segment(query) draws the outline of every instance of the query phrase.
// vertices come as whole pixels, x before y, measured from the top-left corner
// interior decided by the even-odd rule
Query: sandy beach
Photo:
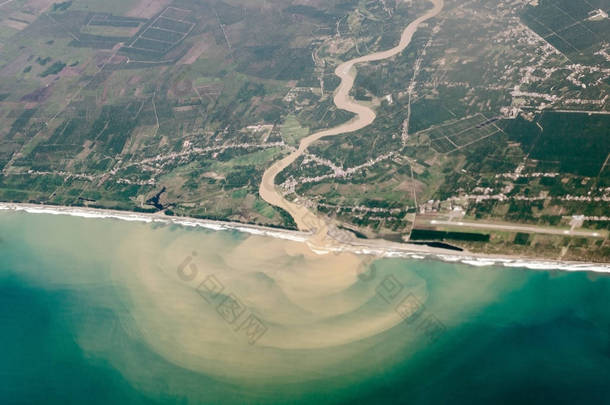
[[[49,206],[51,205],[0,202],[0,211],[20,211],[32,214],[64,215],[96,219],[111,219],[192,227],[199,227],[215,231],[229,230],[301,243],[308,247],[302,250],[302,254],[325,255],[348,253],[383,258],[433,259],[449,262],[459,262],[474,266],[494,266],[517,267],[540,270],[584,271],[604,273],[610,273],[610,263],[593,263],[531,258],[518,256],[481,254],[464,251],[457,251],[421,245],[394,242],[378,239],[359,239],[353,238],[337,240],[328,235],[327,240],[333,241],[324,246],[315,246],[311,244],[312,233],[233,222],[181,217],[168,216],[161,213],[143,213],[82,207]]]
[[[523,386],[525,378],[546,377],[543,396],[547,398],[558,379],[565,388],[578,372],[584,389],[607,386],[608,359],[606,354],[610,277],[598,273],[526,270],[524,266],[543,268],[545,264],[455,255],[435,255],[401,250],[400,244],[362,240],[340,252],[313,252],[305,242],[278,239],[302,238],[298,232],[145,214],[83,208],[1,204],[0,219],[0,285],[3,313],[1,330],[6,349],[3,364],[9,384],[4,384],[3,404],[25,397],[24,403],[62,403],[77,396],[77,403],[90,403],[91,387],[99,387],[101,403],[160,404],[174,403],[263,404],[413,403],[413,391],[422,386],[434,393],[444,389],[442,400],[428,402],[428,391],[421,403],[455,403],[455,394],[476,379],[466,393],[487,389],[490,374],[491,392],[482,403],[492,403],[510,380],[515,388]],[[548,267],[587,271],[586,265],[547,263]],[[390,386],[398,387],[406,401],[398,400]]]
[[[357,131],[372,123],[376,117],[374,110],[353,100],[349,94],[355,81],[357,64],[382,60],[395,56],[407,47],[420,24],[436,16],[443,8],[443,0],[432,0],[433,7],[409,24],[403,31],[398,45],[390,49],[359,57],[340,64],[334,72],[342,80],[334,95],[334,102],[337,107],[355,114],[355,118],[338,126],[317,132],[301,140],[297,150],[275,163],[264,172],[259,191],[264,200],[289,212],[297,224],[298,231],[234,222],[171,216],[160,213],[144,213],[95,208],[17,203],[0,203],[0,210],[24,211],[33,214],[67,215],[88,218],[104,218],[191,227],[199,227],[216,231],[229,230],[303,243],[303,255],[322,256],[332,254],[350,253],[381,258],[388,258],[434,259],[450,262],[459,262],[475,266],[488,266],[497,265],[545,270],[586,271],[610,273],[610,264],[561,261],[505,255],[491,255],[445,249],[420,244],[392,242],[380,239],[359,239],[349,232],[342,230],[322,217],[318,217],[306,207],[286,200],[275,186],[275,177],[305,152],[311,144],[322,138]]]

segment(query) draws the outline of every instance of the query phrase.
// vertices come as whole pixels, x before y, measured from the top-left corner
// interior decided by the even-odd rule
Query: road
[[[426,220],[417,222],[426,222],[431,225],[442,225],[454,227],[460,227],[480,229],[530,233],[547,234],[571,236],[594,237],[602,238],[605,237],[605,233],[598,231],[576,230],[563,229],[531,225],[514,225],[498,223],[479,222],[459,221],[433,220]]]

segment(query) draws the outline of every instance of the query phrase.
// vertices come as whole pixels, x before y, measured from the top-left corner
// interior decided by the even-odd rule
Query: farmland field
[[[0,141],[0,200],[154,211],[293,228],[291,215],[265,202],[259,195],[260,177],[274,161],[292,152],[306,136],[354,119],[354,114],[336,107],[332,98],[340,81],[334,71],[341,62],[395,46],[404,27],[430,9],[428,0],[404,2],[347,0],[327,3],[279,1],[137,0],[125,1],[79,0],[54,2],[38,1],[0,4]],[[375,111],[375,120],[366,128],[316,141],[305,153],[277,176],[276,186],[287,199],[305,205],[317,215],[361,235],[407,241],[420,216],[434,215],[485,220],[507,219],[528,224],[569,225],[573,217],[585,216],[581,226],[605,226],[610,169],[610,150],[607,133],[610,104],[610,59],[608,2],[599,0],[550,0],[506,2],[446,0],[441,14],[420,25],[406,49],[388,60],[359,64],[351,96]],[[464,247],[492,251],[517,249],[566,259],[586,254],[596,260],[606,256],[609,242],[538,239],[503,235],[492,234],[491,241]]]
[[[527,8],[523,15],[524,21],[534,30],[559,50],[567,55],[578,59],[589,58],[600,48],[610,35],[610,21],[607,17],[595,18],[597,14],[607,12],[610,6],[607,1],[602,0],[596,1],[574,0],[541,0],[538,6]]]

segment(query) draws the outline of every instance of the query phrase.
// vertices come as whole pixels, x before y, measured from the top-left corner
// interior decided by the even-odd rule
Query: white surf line
[[[83,207],[73,207],[18,203],[6,203],[0,202],[0,211],[20,211],[32,214],[63,215],[85,218],[100,219],[113,219],[134,222],[172,224],[187,227],[199,227],[215,231],[226,230],[233,230],[254,235],[266,236],[298,242],[305,242],[310,235],[304,232],[234,222],[203,219],[187,217],[169,216],[157,213],[144,213]]]
[[[597,272],[610,274],[610,263],[597,263],[575,262],[480,254],[475,254],[468,252],[456,252],[419,245],[413,245],[363,239],[348,243],[341,246],[335,246],[317,251],[318,254],[340,253],[344,252],[381,258],[426,259],[440,260],[446,262],[458,262],[472,266],[499,266],[519,268],[526,268],[532,270],[551,270]],[[132,222],[155,223],[188,227],[199,227],[214,231],[232,230],[253,235],[269,237],[302,243],[307,243],[311,233],[246,224],[234,222],[201,219],[186,217],[173,217],[155,213],[146,213],[82,207],[53,206],[38,204],[14,203],[6,203],[0,202],[0,211],[7,211],[24,212],[30,214],[62,215],[93,219],[113,219]]]

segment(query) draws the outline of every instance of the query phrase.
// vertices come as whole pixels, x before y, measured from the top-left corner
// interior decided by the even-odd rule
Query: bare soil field
[[[171,1],[169,0],[140,0],[140,2],[131,10],[127,14],[128,17],[148,18],[152,17],[163,10]]]
[[[210,41],[214,40],[207,35],[205,35],[197,38],[195,43],[189,50],[178,62],[178,64],[189,65],[193,63],[208,49]]]

